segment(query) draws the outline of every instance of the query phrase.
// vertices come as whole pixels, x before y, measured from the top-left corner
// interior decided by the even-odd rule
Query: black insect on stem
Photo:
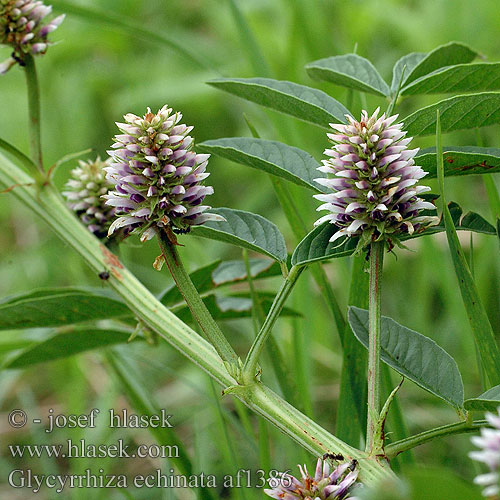
[[[344,460],[344,456],[341,454],[329,453],[325,453],[322,458],[324,460],[329,459],[337,461],[342,461]]]
[[[98,275],[101,280],[105,281],[109,279],[110,277],[110,275],[108,271],[103,271],[98,274]]]
[[[358,461],[355,459],[353,459],[350,464],[349,466],[349,470],[352,471],[354,471],[358,464]]]

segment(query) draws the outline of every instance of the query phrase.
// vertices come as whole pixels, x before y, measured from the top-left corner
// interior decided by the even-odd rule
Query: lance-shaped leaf
[[[285,179],[318,192],[323,191],[322,187],[313,180],[324,175],[317,171],[319,164],[309,153],[294,147],[279,142],[255,138],[225,138],[206,141],[196,146],[200,151],[214,154],[233,161],[268,173]]]
[[[295,117],[301,120],[327,128],[330,122],[341,123],[346,123],[345,115],[350,113],[343,105],[322,91],[295,83],[264,78],[252,78],[248,79],[236,78],[223,78],[210,81],[210,85],[238,96],[242,98],[269,108]]]
[[[500,405],[500,385],[496,385],[479,396],[475,398],[471,398],[466,400],[464,404],[465,409],[469,411],[490,411],[495,412]]]
[[[252,317],[252,313],[253,303],[251,298],[239,295],[220,296],[212,294],[203,298],[204,303],[212,316],[217,321],[247,318]],[[176,306],[171,309],[179,319],[187,323],[194,323],[188,306],[183,305],[181,306]],[[273,294],[268,295],[262,295],[259,299],[262,309],[266,315],[269,311],[273,302]],[[298,317],[302,315],[292,309],[284,307],[281,316]]]
[[[411,380],[424,389],[437,396],[456,408],[463,408],[464,392],[462,379],[455,360],[431,339],[417,332],[405,327],[388,317],[382,316],[381,321],[381,360],[405,377]],[[369,315],[367,310],[351,306],[348,315],[349,322],[354,333],[360,342],[367,348],[369,341],[369,333],[368,329]]]
[[[310,76],[315,79],[331,82],[341,86],[361,91],[383,96],[388,96],[391,90],[370,61],[356,54],[345,54],[347,55],[335,56],[322,59],[307,64],[305,68]]]
[[[463,64],[447,67],[441,69],[417,79],[401,90],[401,95],[435,94],[439,94],[461,92],[468,92],[491,91],[500,89],[500,63],[482,63]]]
[[[209,213],[215,213],[223,216],[226,220],[223,222],[208,221],[203,225],[193,227],[192,232],[193,235],[226,242],[240,247],[245,248],[267,255],[280,262],[285,262],[287,257],[285,241],[283,236],[275,224],[259,215],[244,211],[226,208],[211,209]]]
[[[223,261],[212,274],[212,279],[215,285],[219,286],[247,280],[247,274],[245,262],[242,260]],[[278,276],[282,275],[280,267],[278,263],[267,259],[257,258],[249,259],[250,273],[253,280],[269,277]]]
[[[25,368],[32,365],[44,362],[65,358],[91,350],[128,342],[130,336],[130,332],[116,330],[92,329],[83,329],[65,333],[59,333],[23,351],[19,354],[5,363],[3,367],[10,369]],[[141,340],[141,337],[136,337],[136,340]]]
[[[339,245],[339,240],[330,243],[329,240],[340,228],[334,224],[325,222],[308,233],[298,245],[295,250],[292,256],[292,265],[304,265],[329,259],[342,257],[350,255],[354,252],[358,242],[358,237],[352,237],[347,239]],[[452,202],[448,205],[453,215],[453,221],[457,230],[465,230],[493,235],[498,234],[495,228],[477,213],[470,212],[462,217],[462,210],[456,203]],[[428,227],[421,232],[417,232],[412,235],[400,235],[401,240],[406,240],[446,231],[442,219],[438,225]],[[430,211],[422,213],[425,215],[436,215]]]
[[[197,290],[199,294],[203,294],[215,288],[212,278],[212,274],[215,269],[217,269],[221,261],[219,260],[199,268],[189,274],[190,278]],[[170,306],[184,301],[183,296],[175,284],[171,284],[160,296],[160,301],[165,305]]]
[[[440,46],[428,53],[412,53],[405,56],[396,62],[393,71],[392,91],[396,90],[400,80],[403,67],[406,66],[403,82],[403,86],[407,85],[417,79],[444,67],[449,66],[468,63],[474,60],[479,54],[465,44],[455,42],[450,43]]]
[[[0,330],[32,328],[41,327],[54,327],[89,321],[121,317],[129,315],[130,311],[124,303],[98,290],[93,290],[70,288],[52,289],[39,290],[8,299],[0,305]]]
[[[218,260],[205,266],[198,268],[189,275],[199,294],[204,295],[216,288],[233,284],[247,279],[245,262],[242,260],[222,261]],[[280,266],[276,261],[260,258],[249,259],[250,270],[253,280],[274,276],[281,276],[282,272]],[[184,302],[182,295],[174,283],[167,288],[160,295],[160,301],[167,306],[172,306]]]
[[[456,176],[476,174],[487,174],[500,172],[500,149],[496,148],[448,146],[450,147],[444,147],[444,176]],[[422,167],[428,174],[427,178],[433,178],[437,177],[436,159],[436,149],[433,147],[422,150],[415,158],[416,163]]]
[[[405,128],[410,136],[421,136],[434,134],[436,126],[436,114],[438,109],[441,117],[442,132],[450,132],[455,130],[475,128],[494,124],[500,122],[500,93],[492,92],[458,96],[443,100],[437,103],[418,110],[404,119]]]
[[[407,79],[403,77],[410,75],[413,70],[427,55],[427,53],[419,53],[415,52],[404,56],[396,62],[393,68],[393,76],[391,86],[391,92],[394,94],[397,90],[401,79],[403,75],[402,86]],[[404,76],[402,73],[404,68]]]

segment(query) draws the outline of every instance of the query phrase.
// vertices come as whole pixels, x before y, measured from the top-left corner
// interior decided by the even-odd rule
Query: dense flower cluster
[[[292,500],[296,499],[309,500],[340,500],[345,499],[356,500],[349,495],[350,490],[357,478],[358,472],[354,464],[344,463],[339,465],[332,471],[327,460],[318,457],[314,478],[310,476],[305,465],[303,466],[298,466],[302,477],[298,479],[291,475],[286,473],[281,473],[278,478],[269,479],[268,482],[272,489],[265,489],[264,492],[270,497],[279,500]]]
[[[179,112],[173,113],[171,109],[164,106],[154,115],[148,107],[147,113],[141,118],[133,114],[124,115],[125,123],[116,123],[122,133],[115,137],[114,149],[108,152],[113,161],[106,169],[108,173],[107,177],[115,185],[115,189],[106,196],[108,205],[115,207],[121,216],[114,221],[109,230],[109,234],[122,227],[128,233],[133,231],[139,233],[143,242],[155,236],[155,227],[171,228],[175,233],[188,232],[193,225],[198,225],[210,220],[224,220],[221,216],[204,212],[211,207],[202,204],[204,197],[213,193],[213,187],[201,185],[210,174],[205,172],[210,154],[196,154],[193,150],[193,138],[187,134],[194,128],[179,123],[182,117]]]
[[[93,233],[100,238],[106,238],[108,230],[114,217],[115,209],[106,205],[103,197],[113,186],[107,181],[104,169],[108,163],[103,161],[98,157],[95,161],[79,162],[79,167],[72,170],[70,179],[67,182],[63,194],[68,201],[69,208],[76,212],[80,219],[88,228]]]
[[[6,73],[11,67],[17,63],[23,64],[26,54],[44,54],[50,44],[47,37],[53,31],[63,22],[65,16],[61,15],[45,24],[44,20],[52,11],[52,7],[44,5],[43,1],[25,0],[0,0],[0,44],[9,45],[14,49],[11,56],[0,64],[0,74]]]
[[[378,117],[379,109],[371,116],[363,111],[359,122],[347,115],[348,124],[329,124],[337,133],[327,135],[334,146],[324,152],[329,157],[318,170],[328,174],[333,174],[333,178],[320,178],[315,181],[331,189],[334,193],[314,195],[316,199],[325,202],[318,209],[330,212],[318,220],[315,225],[328,221],[342,228],[329,240],[333,241],[344,236],[363,236],[363,246],[373,237],[381,239],[404,233],[411,234],[425,224],[437,221],[434,217],[419,216],[419,212],[424,209],[435,209],[434,205],[421,199],[418,195],[431,189],[425,186],[416,186],[417,182],[427,174],[413,160],[419,149],[407,149],[412,138],[405,138],[406,132],[402,130],[403,123],[394,124],[398,115],[388,117],[384,115]]]
[[[489,467],[489,472],[476,477],[474,481],[475,483],[485,487],[482,494],[486,497],[497,497],[500,492],[500,477],[499,473],[500,469],[500,407],[498,407],[498,414],[486,413],[486,418],[493,428],[482,428],[480,436],[475,436],[471,438],[472,443],[479,447],[481,451],[474,451],[469,453],[470,458],[484,463]]]

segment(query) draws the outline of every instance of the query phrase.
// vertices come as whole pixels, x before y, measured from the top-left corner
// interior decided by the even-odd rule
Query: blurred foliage
[[[104,158],[115,131],[115,124],[125,112],[144,113],[146,106],[157,109],[166,103],[183,113],[185,124],[194,125],[196,141],[249,134],[242,113],[246,113],[263,137],[298,146],[319,159],[328,142],[322,129],[267,112],[204,84],[217,76],[259,77],[246,58],[228,0],[82,0],[76,3],[125,17],[156,33],[164,33],[205,61],[213,70],[203,68],[164,45],[135,36],[135,32],[70,15],[52,37],[58,41],[37,64],[41,83],[43,148],[47,167],[66,154],[90,148]],[[495,37],[500,18],[497,0],[372,0],[237,0],[275,77],[321,88],[345,104],[346,91],[335,86],[311,81],[302,67],[314,59],[354,51],[370,59],[389,82],[393,62],[409,52],[426,51],[454,39],[469,44],[491,61],[500,61],[500,48]],[[222,417],[228,425],[232,448],[227,454],[218,444],[226,439],[216,422],[221,418],[208,378],[163,342],[157,347],[136,344],[120,347],[121,353],[138,364],[158,402],[175,416],[176,429],[190,452],[196,470],[217,474],[234,473],[238,466],[258,470],[260,461],[255,437],[250,435],[229,397],[222,400]],[[383,312],[401,323],[434,339],[456,359],[463,374],[467,398],[483,393],[475,363],[474,345],[443,234],[412,242],[412,252],[404,251],[386,259]],[[119,437],[140,443],[151,439],[146,433],[105,429],[43,432],[32,426],[13,433],[4,417],[14,407],[24,407],[32,418],[47,416],[48,407],[67,413],[86,413],[92,408],[124,407],[126,402],[97,352],[16,372],[3,372],[0,381],[0,434],[2,443],[63,442],[66,438],[111,442]],[[0,297],[45,286],[104,285],[35,217],[9,195],[0,195]],[[330,314],[306,271],[291,298],[290,305],[304,313],[306,319],[280,320],[273,332],[293,370],[292,331],[301,331],[304,361],[316,419],[328,429],[333,429],[340,377],[341,351]],[[286,236],[289,252],[295,243],[268,179],[261,173],[216,157],[210,163],[213,206],[224,206],[256,212],[275,222]],[[0,78],[0,135],[24,151],[28,149],[25,77],[17,67]],[[495,329],[500,324],[498,242],[483,235],[474,235],[474,271],[480,293]],[[408,382],[398,394],[410,428],[414,432],[454,420],[455,415],[436,400]],[[416,450],[417,460],[429,465],[447,466],[470,481],[473,471],[466,453],[471,448],[468,435],[435,442]],[[166,272],[156,273],[151,264],[159,252],[155,240],[144,245],[132,238],[122,246],[123,261],[156,294],[171,282]],[[447,179],[447,197],[491,220],[485,188],[480,177]],[[185,236],[181,252],[191,270],[219,258],[241,258],[238,249]],[[90,466],[137,472],[171,465],[156,461],[79,460],[59,464],[47,459],[29,467],[73,472]],[[273,467],[284,470],[311,458],[274,429],[269,429]],[[339,259],[325,266],[342,307],[347,305],[350,259]],[[248,348],[252,333],[250,320],[225,322],[223,328],[240,353]],[[289,188],[310,228],[316,216],[316,202],[298,187]],[[190,491],[131,490],[133,498],[193,498]],[[69,494],[74,499],[128,498],[116,491],[73,490]],[[409,97],[396,110],[403,116],[436,100],[435,96]],[[0,343],[46,338],[46,331],[2,332]],[[444,137],[444,144],[475,144],[474,132],[459,132]],[[485,146],[500,147],[498,124],[481,131]],[[0,485],[0,498],[27,499],[27,492]],[[0,475],[4,479],[17,463],[5,455],[0,456]],[[262,491],[233,490],[220,496],[263,498]],[[68,164],[57,172],[56,183],[62,187],[73,164]],[[386,106],[382,98],[367,96],[367,107]],[[265,290],[277,290],[278,282],[274,277],[265,283]],[[363,103],[356,94],[352,111],[357,115]],[[265,379],[275,386],[268,364],[264,362]],[[417,141],[421,147],[432,145],[433,137]],[[461,241],[468,253],[470,235],[464,234]],[[273,125],[278,119],[286,123],[277,133]],[[257,430],[257,418],[252,416],[249,423]],[[8,55],[8,48],[0,47],[0,56]],[[37,498],[53,498],[49,490]]]

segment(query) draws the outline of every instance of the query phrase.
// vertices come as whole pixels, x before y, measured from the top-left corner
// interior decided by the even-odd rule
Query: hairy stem
[[[250,349],[244,364],[242,372],[242,380],[245,385],[254,382],[258,361],[272,328],[279,316],[287,299],[291,292],[297,280],[304,268],[302,267],[293,266],[274,300],[270,310],[257,336]]]
[[[382,276],[383,258],[385,243],[381,241],[371,243],[370,254],[369,302],[369,338],[368,361],[368,380],[367,401],[368,405],[367,426],[367,436],[366,451],[370,453],[374,445],[374,440],[380,409],[380,361],[381,339],[381,282]]]
[[[385,453],[388,459],[391,459],[401,453],[423,444],[434,439],[449,435],[465,433],[475,432],[489,423],[485,420],[472,421],[474,422],[463,421],[446,425],[426,431],[393,443],[389,445],[385,448]]]
[[[41,130],[40,121],[41,117],[40,104],[40,97],[39,86],[34,57],[29,54],[25,58],[25,71],[28,95],[29,123],[30,149],[31,157],[33,161],[40,170],[43,171],[43,164],[41,144]]]
[[[200,327],[223,361],[237,368],[238,364],[238,357],[213,318],[208,310],[191,280],[183,265],[175,245],[170,242],[165,232],[158,230],[158,239],[165,261],[174,280],[179,290],[183,296],[190,310]]]

